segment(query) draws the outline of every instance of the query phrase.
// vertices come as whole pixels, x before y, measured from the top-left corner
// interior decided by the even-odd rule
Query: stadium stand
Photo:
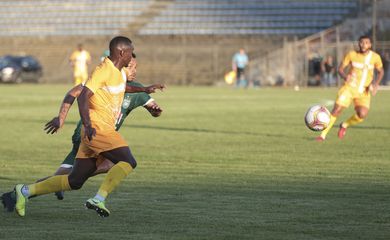
[[[338,0],[325,1],[313,0],[309,1],[301,0],[282,0],[278,1],[262,0],[244,0],[240,1],[224,0],[176,0],[143,28],[138,33],[142,35],[167,35],[172,34],[203,35],[229,35],[233,34],[256,35],[267,35],[271,34],[282,35],[308,35],[330,27],[347,16],[355,13],[358,5],[356,0]]]
[[[130,23],[146,9],[152,1],[148,0],[134,0],[130,1],[122,0],[95,1],[89,0],[71,0],[67,1],[51,0],[38,0],[36,1],[0,1],[0,36],[58,36],[81,35],[112,35],[117,34]]]
[[[138,33],[144,35],[193,34],[197,35],[212,34],[249,34],[253,35],[270,34],[286,35],[284,34],[307,35],[320,31],[333,25],[357,10],[357,0],[333,0],[329,1],[317,0],[282,0],[278,1],[264,0],[244,0],[240,1],[224,0],[187,0],[165,1],[139,0],[111,0],[107,1],[77,0],[64,1],[56,0],[39,0],[35,1],[17,0],[15,1],[0,1],[0,36],[52,36],[87,35],[109,35],[118,34],[121,30],[138,21],[140,16],[147,11],[151,12],[151,6],[157,2],[165,2],[167,7],[159,8],[153,8],[153,14],[148,16],[145,26],[140,29]]]
[[[275,50],[283,47],[282,55],[276,55],[272,61],[260,63],[267,66],[278,66],[273,69],[289,76],[284,65],[290,55],[284,46],[284,39],[297,41],[343,22],[346,30],[350,30],[349,36],[369,31],[370,27],[365,20],[359,28],[355,27],[356,23],[345,19],[358,16],[360,11],[367,10],[360,4],[369,0],[200,0],[71,0],[67,1],[53,0],[0,0],[0,55],[15,54],[36,56],[41,62],[44,68],[43,82],[66,82],[71,83],[72,79],[68,59],[75,46],[79,43],[83,43],[87,50],[91,52],[94,66],[99,63],[100,56],[107,47],[107,42],[115,35],[119,34],[129,36],[135,43],[139,64],[138,76],[143,83],[160,81],[170,84],[197,85],[211,85],[221,81],[224,74],[231,69],[231,57],[239,48],[244,47],[253,61],[260,56],[269,55]],[[267,74],[263,68],[251,68],[261,74]],[[335,41],[334,35],[324,34],[323,39],[331,38]],[[321,36],[313,40],[317,45],[321,45]],[[387,8],[379,8],[387,14]],[[297,50],[303,52],[299,46]]]
[[[314,66],[316,62],[320,63],[326,56],[332,56],[337,66],[343,58],[344,54],[349,50],[357,48],[357,40],[360,36],[365,35],[372,36],[373,26],[373,9],[372,2],[360,6],[365,10],[359,13],[357,17],[345,19],[342,23],[339,24],[301,39],[296,39],[284,42],[283,46],[268,53],[251,60],[251,78],[261,79],[261,85],[275,85],[277,79],[283,79],[283,86],[315,86],[318,79],[315,79],[321,76],[315,73]],[[373,38],[373,48],[381,54],[390,49],[390,43],[382,40],[390,40],[385,36],[390,30],[390,14],[388,10],[390,6],[390,1],[385,0],[383,1],[378,1],[377,9],[375,14],[377,17],[376,21],[377,41]],[[276,69],[268,67],[276,64],[280,67]],[[341,85],[341,80],[336,83]]]

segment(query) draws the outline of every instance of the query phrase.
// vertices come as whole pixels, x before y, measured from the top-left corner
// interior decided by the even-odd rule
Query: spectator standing
[[[236,73],[236,86],[239,87],[241,86],[248,87],[248,83],[249,84],[245,77],[245,69],[247,66],[249,62],[249,59],[243,48],[242,48],[238,51],[240,52],[235,53],[232,60],[232,68]]]
[[[384,77],[383,82],[382,80],[383,85],[390,85],[390,51],[388,50],[384,52],[382,62],[383,60],[383,63],[384,75],[385,73]]]
[[[323,80],[323,84],[328,87],[335,85],[336,81],[335,80],[335,67],[334,63],[333,58],[332,56],[327,56],[327,58],[322,62]]]

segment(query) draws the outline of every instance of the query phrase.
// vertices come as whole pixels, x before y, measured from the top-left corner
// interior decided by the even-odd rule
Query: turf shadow
[[[132,125],[123,125],[122,128],[126,127],[144,129],[154,129],[168,131],[190,132],[197,133],[215,133],[219,134],[240,135],[245,135],[260,136],[281,137],[286,137],[286,135],[278,134],[261,133],[251,132],[243,132],[223,131],[211,130],[207,129],[191,128],[183,128],[167,127],[163,127],[159,126],[159,127],[154,126],[142,125],[130,124]]]

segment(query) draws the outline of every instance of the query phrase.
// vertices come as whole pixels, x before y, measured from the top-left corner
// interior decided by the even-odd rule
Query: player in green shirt
[[[148,110],[153,117],[159,117],[163,111],[149,94],[154,92],[158,89],[162,90],[166,87],[161,84],[156,84],[146,87],[139,83],[134,81],[136,77],[136,67],[137,63],[134,57],[125,71],[127,79],[126,89],[120,115],[118,117],[116,124],[116,130],[119,130],[127,116],[135,109],[141,106]],[[58,131],[63,125],[69,110],[75,100],[79,95],[84,87],[81,84],[71,89],[66,95],[62,103],[58,116],[54,118],[45,125],[45,132],[52,134]],[[72,136],[72,149],[54,174],[55,175],[66,175],[70,173],[73,167],[74,161],[81,142],[81,129],[82,123],[80,119],[77,125]],[[13,191],[2,194],[1,198],[5,209],[11,212],[14,210],[15,202],[15,196]],[[104,173],[106,173],[114,164],[108,160],[104,160],[98,167],[94,175]],[[55,194],[59,200],[63,200],[63,192],[56,192]],[[45,180],[48,176],[44,178],[37,181]]]
[[[154,99],[150,97],[150,95],[145,92],[137,92],[133,93],[125,93],[124,98],[121,109],[121,112],[117,120],[116,125],[116,130],[118,131],[129,114],[135,109],[142,106],[148,110],[153,117],[159,117],[162,111],[160,107],[155,103]],[[62,163],[59,169],[58,168],[54,175],[60,175],[69,174],[73,166],[74,161],[78,151],[81,140],[81,129],[82,123],[80,119],[75,129],[72,137],[72,141],[73,145],[72,149]],[[94,175],[107,172],[113,165],[108,159],[98,166],[98,167]],[[45,129],[48,133],[52,133],[58,130],[53,124],[53,120],[57,121],[54,118],[52,121],[48,122]],[[142,84],[132,81],[128,81],[126,85],[132,87],[145,88]],[[63,192],[57,192],[56,195],[59,200],[63,199]],[[145,91],[151,91],[145,89]]]

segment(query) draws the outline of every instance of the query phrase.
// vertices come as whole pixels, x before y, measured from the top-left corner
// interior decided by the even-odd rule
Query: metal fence
[[[340,41],[339,39],[329,42],[325,41],[325,33],[321,38],[315,39],[307,39],[302,42],[295,41],[289,42],[285,41],[283,48],[277,50],[269,53],[250,62],[249,78],[254,82],[258,82],[263,86],[321,86],[325,85],[338,86],[341,82],[337,75],[337,68],[346,53],[351,50],[358,49],[358,41]],[[386,71],[388,71],[388,65],[390,50],[390,41],[385,42],[376,42],[375,51],[380,54],[385,65]],[[332,58],[335,72],[333,74],[333,82],[327,84],[324,79],[325,75],[324,63],[327,58]]]
[[[347,52],[353,49],[357,49],[357,40],[361,35],[368,34],[374,36],[373,43],[373,49],[382,56],[386,73],[384,82],[390,82],[389,65],[390,41],[384,42],[380,42],[376,41],[377,31],[390,32],[390,13],[388,10],[390,6],[390,1],[386,0],[360,0],[359,11],[357,18],[348,19],[338,26],[334,27],[300,40],[285,40],[282,48],[270,52],[266,54],[252,58],[249,68],[249,77],[251,81],[270,86],[278,85],[287,86],[295,86],[324,85],[324,69],[323,64],[326,59],[331,57],[337,72],[337,67]],[[331,85],[340,85],[340,81],[337,77],[337,73],[334,73],[334,81]]]

